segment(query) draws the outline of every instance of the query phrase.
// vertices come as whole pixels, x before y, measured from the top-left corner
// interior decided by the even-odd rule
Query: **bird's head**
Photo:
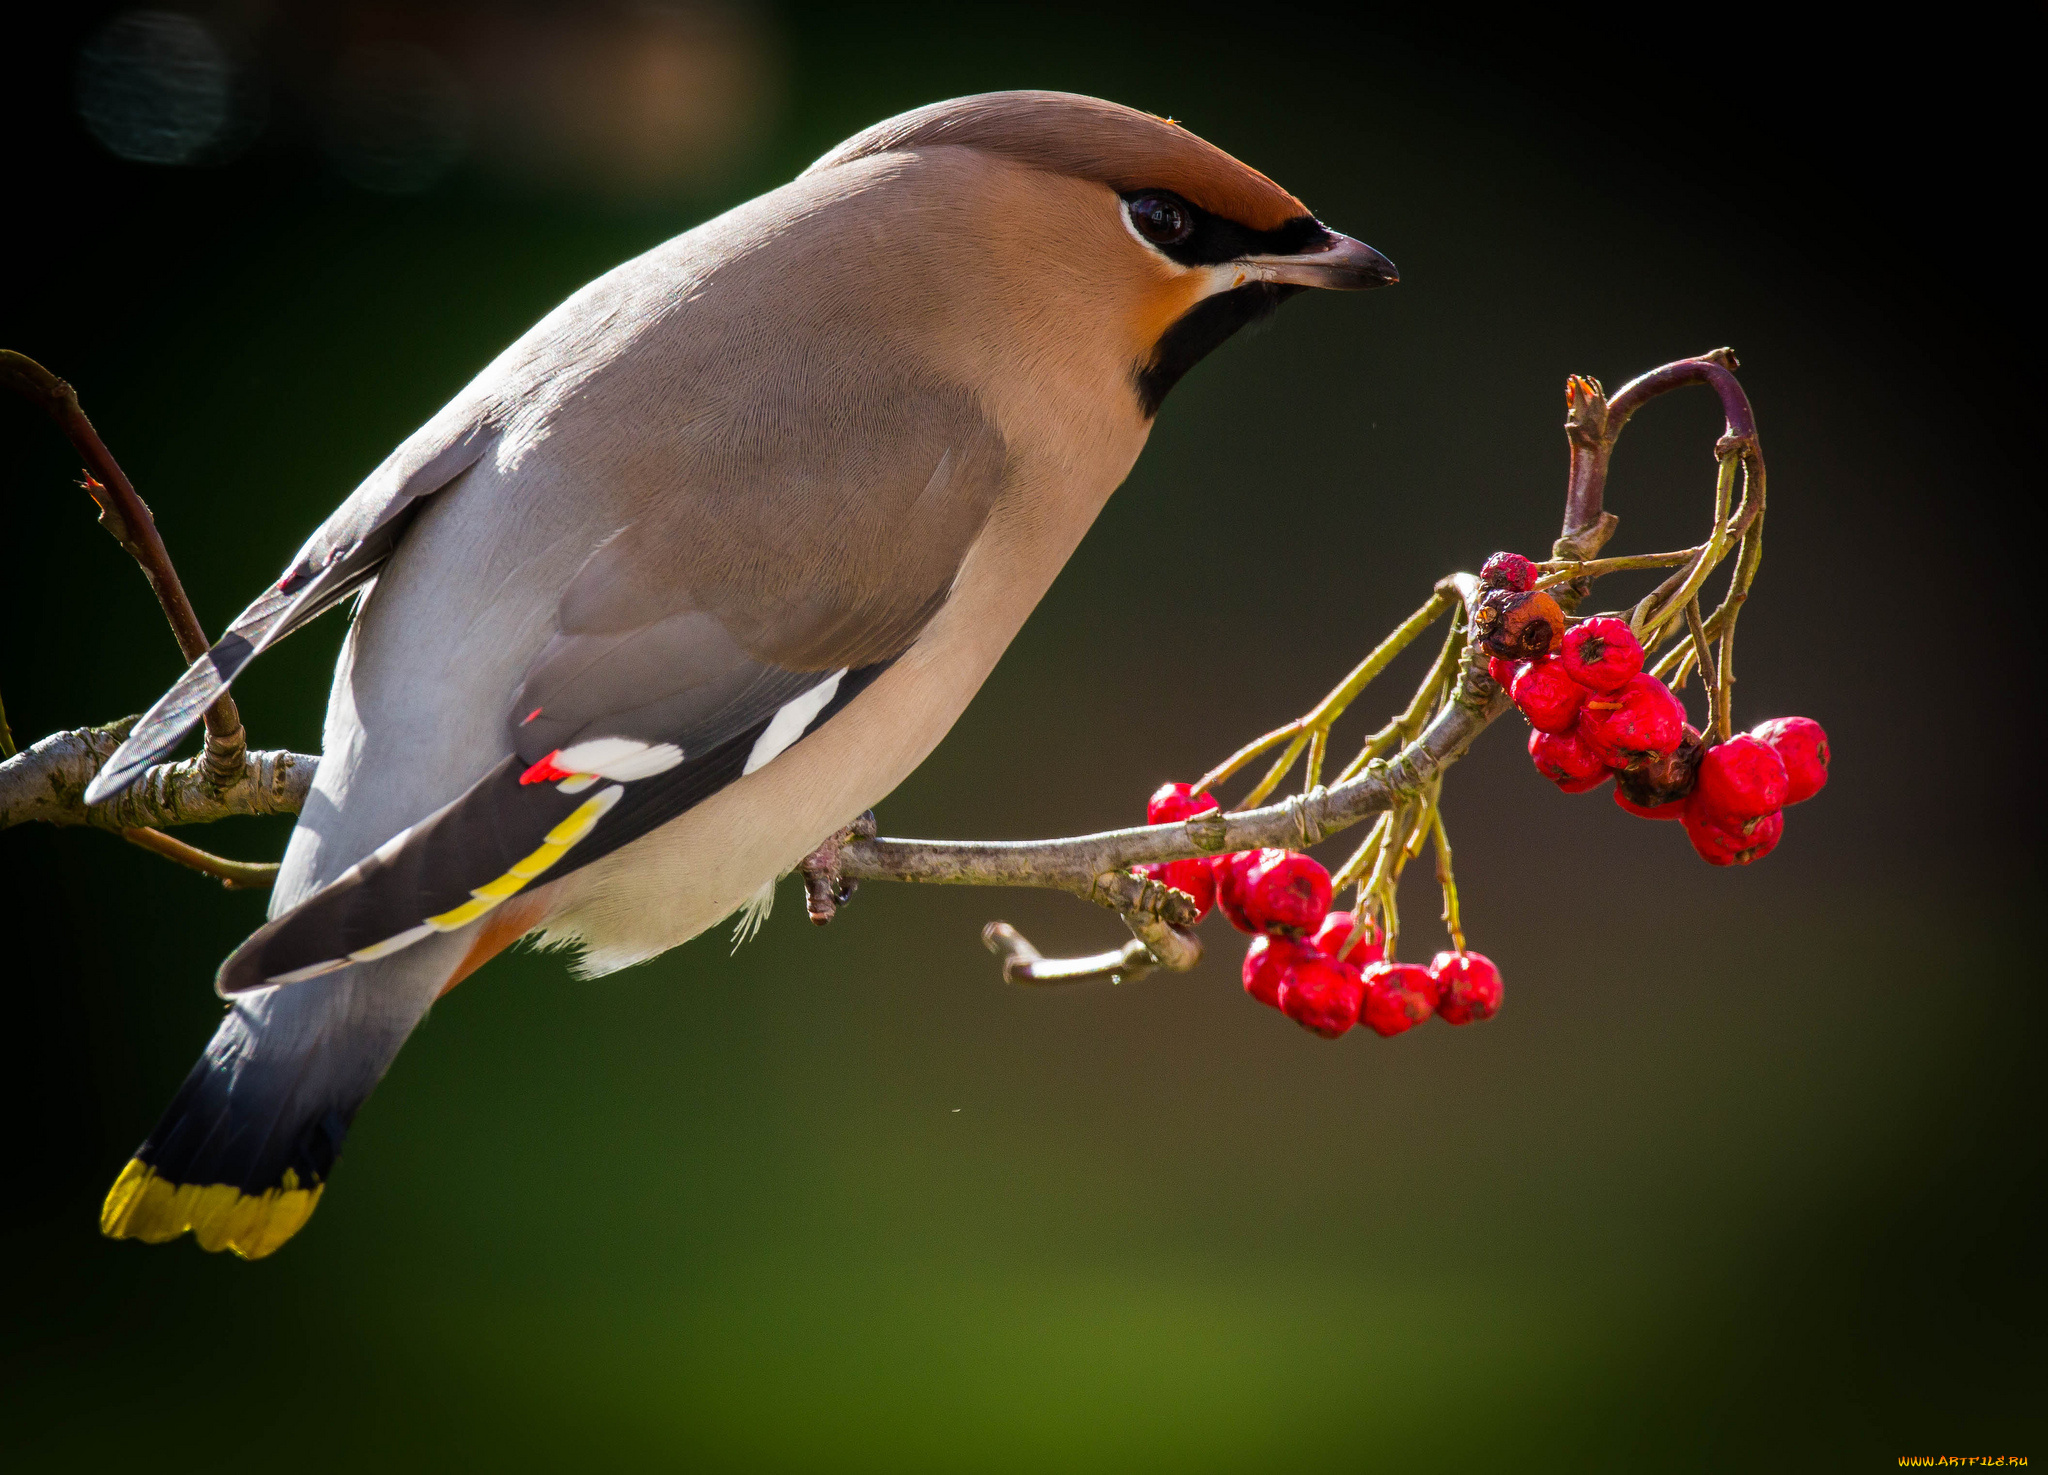
[[[968,96],[911,111],[858,134],[811,166],[813,174],[879,156],[972,157],[981,167],[954,177],[950,225],[973,236],[989,258],[988,274],[1022,290],[1007,294],[1051,303],[1042,324],[1053,333],[1108,336],[1124,365],[1141,415],[1148,421],[1180,376],[1231,335],[1306,287],[1361,290],[1398,281],[1395,265],[1368,245],[1326,227],[1301,201],[1267,177],[1172,121],[1094,98],[1057,92],[1023,91]]]

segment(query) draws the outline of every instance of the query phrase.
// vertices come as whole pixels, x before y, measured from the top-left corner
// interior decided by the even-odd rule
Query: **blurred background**
[[[1181,118],[1400,263],[1396,290],[1300,300],[1177,389],[1137,469],[951,738],[880,811],[885,833],[1020,838],[1137,821],[1145,794],[1301,710],[1448,572],[1502,547],[1545,551],[1562,508],[1564,376],[1625,377],[1726,342],[1741,352],[1773,478],[1769,557],[1743,625],[1737,720],[1811,714],[1834,736],[1834,780],[1758,867],[1710,871],[1677,832],[1543,784],[1510,717],[1459,768],[1446,794],[1471,939],[1507,972],[1507,1008],[1486,1027],[1323,1043],[1243,998],[1222,923],[1197,974],[1058,993],[1005,989],[975,934],[1001,915],[1049,949],[1109,946],[1116,924],[1065,898],[871,885],[828,931],[805,926],[797,888],[737,957],[720,934],[596,984],[541,956],[507,956],[438,1007],[359,1118],[333,1189],[303,1235],[261,1264],[99,1239],[97,1203],[214,1027],[210,972],[263,908],[100,834],[19,829],[0,836],[11,1059],[0,1186],[0,1454],[13,1469],[210,1468],[254,1458],[305,1468],[1171,1469],[1874,1470],[1907,1453],[2048,1454],[2043,1433],[2042,971],[2024,928],[2038,897],[2039,760],[2007,562],[2034,533],[2040,403],[2017,337],[2036,288],[2023,206],[2037,7],[1935,33],[1809,27],[1787,6],[1694,12],[1686,30],[1633,32],[1566,11],[1491,23],[1456,8],[1383,20],[1301,9],[224,3],[168,10],[82,5],[8,23],[1,340],[66,376],[155,511],[203,619],[220,628],[363,474],[539,315],[596,273],[790,176],[844,135],[923,101],[1015,85],[1085,90]],[[144,708],[180,666],[142,580],[93,521],[67,447],[33,411],[0,403],[5,709],[20,740]],[[1693,542],[1707,521],[1718,414],[1702,394],[1660,401],[1628,430],[1609,487],[1622,552]],[[238,689],[258,745],[313,747],[341,621],[280,647]],[[240,819],[186,837],[249,859],[281,853],[282,824]],[[1407,952],[1439,947],[1426,864],[1405,894]],[[1347,738],[1406,698],[1421,652],[1360,707]]]

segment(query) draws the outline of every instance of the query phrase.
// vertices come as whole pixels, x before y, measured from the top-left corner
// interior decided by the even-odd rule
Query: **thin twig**
[[[1687,602],[1685,613],[1686,621],[1691,634],[1694,652],[1701,671],[1708,702],[1708,730],[1718,732],[1721,726],[1721,693],[1719,679],[1699,607],[1697,596]]]
[[[125,828],[119,833],[130,843],[176,863],[220,880],[227,890],[249,890],[270,889],[281,867],[276,863],[255,863],[234,861],[197,848],[152,828]]]
[[[73,386],[32,359],[11,350],[0,350],[0,384],[44,409],[86,463],[86,488],[100,510],[100,523],[133,558],[152,587],[187,663],[204,656],[211,645],[177,574],[151,514],[81,408]],[[242,769],[246,738],[233,698],[224,691],[205,714],[208,769],[225,784]]]

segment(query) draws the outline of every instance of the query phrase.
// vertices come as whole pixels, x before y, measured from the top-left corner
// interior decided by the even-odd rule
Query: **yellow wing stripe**
[[[513,865],[506,875],[528,881],[537,877],[559,860],[570,847],[566,845],[544,844]]]
[[[500,898],[478,897],[440,914],[428,917],[425,924],[437,931],[451,931],[479,918],[498,904]]]
[[[270,1255],[306,1223],[324,1191],[324,1183],[303,1188],[294,1170],[286,1169],[280,1187],[249,1195],[231,1184],[175,1184],[163,1178],[139,1159],[131,1159],[110,1191],[101,1211],[101,1232],[111,1238],[135,1238],[147,1243],[165,1243],[191,1230],[201,1247],[211,1253],[226,1249],[247,1260]]]
[[[584,802],[548,832],[543,843],[494,880],[472,890],[470,900],[423,921],[411,928],[346,955],[271,978],[269,982],[288,983],[316,977],[356,962],[371,961],[402,950],[434,932],[450,932],[472,923],[540,877],[590,832],[625,792],[621,784],[614,783]]]

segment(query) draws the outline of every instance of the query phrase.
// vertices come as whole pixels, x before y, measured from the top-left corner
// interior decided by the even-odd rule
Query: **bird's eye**
[[[1162,195],[1146,194],[1131,200],[1127,207],[1134,228],[1146,240],[1161,246],[1173,245],[1186,240],[1194,228],[1190,210],[1179,201]]]

